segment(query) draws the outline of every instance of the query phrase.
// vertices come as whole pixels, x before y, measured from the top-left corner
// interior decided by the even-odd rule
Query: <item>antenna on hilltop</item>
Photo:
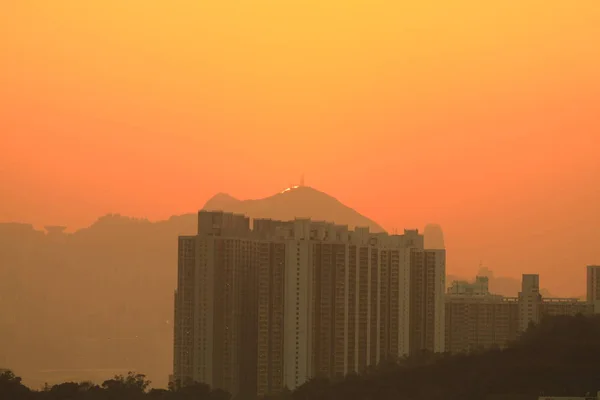
[[[304,173],[301,176],[300,183],[300,187],[304,187],[305,186]]]

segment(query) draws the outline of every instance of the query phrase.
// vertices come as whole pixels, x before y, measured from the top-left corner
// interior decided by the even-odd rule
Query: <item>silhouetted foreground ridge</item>
[[[490,399],[536,399],[542,393],[549,396],[566,395],[579,396],[600,391],[600,317],[554,317],[545,319],[537,326],[532,327],[515,343],[505,350],[496,349],[468,354],[455,355],[439,354],[423,354],[397,362],[387,362],[362,375],[351,375],[338,382],[332,382],[322,379],[314,379],[292,392],[287,391],[270,399],[315,400],[385,400],[398,399],[402,400],[437,399],[451,400]],[[197,384],[178,390],[148,389],[148,383],[143,375],[118,376],[99,385],[87,383],[66,383],[39,391],[32,391],[21,384],[19,379],[10,372],[4,372],[0,377],[0,399],[53,399],[184,399],[229,400],[229,394],[219,390],[211,390],[207,385]]]

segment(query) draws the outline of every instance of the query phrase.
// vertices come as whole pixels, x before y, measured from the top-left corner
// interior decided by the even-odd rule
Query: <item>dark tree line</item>
[[[421,354],[396,362],[387,362],[364,374],[350,375],[337,382],[332,382],[322,379],[314,379],[296,390],[292,395],[292,400],[430,400],[434,399],[455,400],[466,400],[537,399],[540,395],[557,396],[584,396],[590,393],[594,398],[600,389],[600,316],[585,317],[580,315],[573,317],[567,316],[549,317],[532,327],[514,343],[502,350],[498,348],[477,351],[469,354]]]
[[[149,389],[150,381],[146,380],[144,375],[130,372],[127,376],[120,375],[105,381],[100,386],[90,382],[68,382],[51,386],[46,386],[43,390],[35,391],[29,389],[21,383],[21,379],[9,371],[0,374],[0,400],[114,400],[135,400],[139,399],[174,400],[231,400],[231,394],[219,389],[211,389],[207,384],[194,383],[178,389],[173,388],[165,389]]]
[[[389,360],[361,374],[351,374],[337,382],[317,377],[293,391],[285,390],[277,395],[267,396],[268,400],[465,400],[537,399],[538,395],[573,396],[595,395],[600,388],[600,317],[547,317],[539,325],[533,326],[516,342],[505,349],[496,348],[464,354],[437,354],[423,353],[398,361]],[[0,399],[86,400],[159,399],[230,400],[231,395],[220,390],[212,390],[209,386],[197,383],[178,389],[148,389],[149,383],[144,376],[131,373],[126,376],[118,376],[99,385],[88,383],[65,383],[34,392],[21,384],[21,380],[8,371],[0,376]]]

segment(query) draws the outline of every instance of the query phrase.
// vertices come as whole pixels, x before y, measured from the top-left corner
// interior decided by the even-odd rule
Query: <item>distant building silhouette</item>
[[[436,224],[426,224],[424,231],[424,243],[425,249],[445,249],[444,237],[442,229],[440,225]]]
[[[484,296],[489,294],[489,278],[484,276],[476,276],[475,282],[471,283],[464,281],[454,281],[451,285],[448,290],[448,295],[479,295]]]
[[[490,293],[487,286],[488,278],[478,276],[474,283],[456,281],[448,288],[445,301],[446,313],[445,329],[446,339],[446,350],[450,352],[461,352],[487,348],[494,346],[504,347],[510,342],[515,340],[521,332],[527,329],[530,323],[538,323],[543,316],[574,315],[581,314],[588,315],[593,313],[593,304],[573,298],[544,298],[539,292],[539,276],[532,274],[523,274],[521,288],[518,297],[508,297]]]
[[[414,350],[444,351],[444,294],[445,254],[444,250],[428,251],[423,250],[423,236],[416,231],[405,230],[403,235],[372,234],[367,227],[350,230],[345,226],[302,219],[287,221],[255,219],[251,230],[249,218],[231,213],[200,211],[197,236],[179,237],[178,285],[175,298],[174,381],[200,381],[233,393],[258,394],[276,393],[284,387],[296,388],[312,377],[342,378],[346,373],[363,371],[389,357],[401,357]]]

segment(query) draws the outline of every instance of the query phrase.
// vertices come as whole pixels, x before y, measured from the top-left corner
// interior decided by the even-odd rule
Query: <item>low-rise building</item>
[[[468,352],[498,346],[502,347],[517,338],[519,319],[519,303],[517,298],[491,294],[485,287],[485,292],[473,292],[460,290],[457,286],[466,286],[462,283],[452,284],[446,297],[446,327],[445,331],[446,337],[446,351],[454,353],[461,352]]]
[[[586,302],[576,298],[542,298],[541,310],[541,314],[550,316],[569,315],[578,315],[576,314],[590,315],[594,313],[594,304]]]
[[[461,352],[466,352],[493,347],[505,347],[511,342],[517,339],[520,333],[527,329],[531,323],[537,323],[545,316],[574,315],[580,314],[589,315],[594,312],[594,304],[574,298],[543,298],[539,290],[539,276],[535,274],[524,274],[522,281],[522,288],[517,297],[507,297],[489,292],[487,277],[477,277],[473,283],[462,281],[456,281],[448,288],[445,299],[445,339],[446,351],[454,353]]]

